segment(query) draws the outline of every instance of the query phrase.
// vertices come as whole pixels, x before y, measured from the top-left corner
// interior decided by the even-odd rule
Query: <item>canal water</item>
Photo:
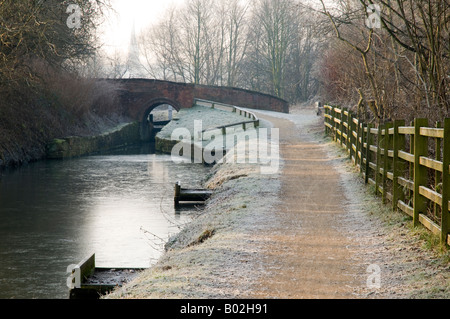
[[[0,178],[0,298],[38,298],[53,299],[68,298],[67,267],[72,264],[76,264],[91,253],[96,253],[96,267],[124,267],[145,268],[151,266],[162,254],[164,242],[172,235],[176,233],[198,213],[198,208],[193,207],[179,211],[174,210],[173,197],[174,184],[177,180],[190,187],[199,187],[207,174],[209,169],[201,164],[184,164],[174,163],[169,155],[160,155],[148,148],[134,148],[107,154],[63,160],[37,162],[3,174]]]

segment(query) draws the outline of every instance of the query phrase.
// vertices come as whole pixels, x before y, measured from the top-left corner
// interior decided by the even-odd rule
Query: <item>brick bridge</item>
[[[141,128],[141,140],[148,140],[150,137],[151,129],[148,124],[148,117],[152,110],[157,107],[164,104],[170,105],[178,111],[183,108],[189,108],[193,106],[194,98],[209,100],[242,107],[282,112],[289,113],[289,107],[288,102],[270,95],[242,89],[224,87],[208,86],[149,79],[121,79],[117,80],[109,80],[120,84],[120,96],[121,104],[126,115],[142,123]]]

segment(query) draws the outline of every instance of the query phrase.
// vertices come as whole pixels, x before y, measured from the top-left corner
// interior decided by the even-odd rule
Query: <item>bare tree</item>
[[[258,0],[254,6],[254,13],[256,20],[256,27],[262,27],[263,31],[262,36],[262,42],[264,58],[267,60],[267,64],[270,69],[272,87],[275,95],[282,98],[284,97],[284,81],[287,65],[287,55],[290,48],[296,39],[295,29],[293,26],[298,17],[296,7],[293,1],[289,0]]]
[[[372,99],[375,103],[368,103],[377,118],[386,119],[397,117],[424,116],[437,119],[448,115],[450,104],[448,79],[449,69],[449,21],[448,16],[450,8],[448,0],[441,1],[421,0],[385,0],[377,1],[365,0],[351,1],[340,1],[341,5],[338,10],[327,9],[322,1],[323,11],[328,17],[335,31],[336,37],[351,48],[361,57],[364,73],[358,86],[354,87],[360,97],[360,101]],[[366,21],[375,17],[379,24],[371,27]],[[339,75],[343,78],[353,70],[351,65]]]
[[[67,11],[68,3],[54,0],[42,1],[14,0],[5,0],[0,2],[0,82],[5,83],[13,83],[20,80],[25,80],[28,84],[34,77],[32,68],[33,61],[41,60],[54,67],[76,70],[78,63],[92,56],[98,47],[96,40],[95,28],[100,22],[100,17],[107,4],[101,0],[76,0],[71,3],[78,5],[80,22],[76,27],[70,28],[67,24],[68,15]]]

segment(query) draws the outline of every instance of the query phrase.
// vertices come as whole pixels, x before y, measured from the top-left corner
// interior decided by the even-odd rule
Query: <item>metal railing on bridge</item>
[[[243,130],[246,130],[251,124],[255,128],[259,127],[260,122],[258,117],[254,113],[239,107],[231,105],[218,102],[200,99],[194,99],[194,105],[200,105],[222,110],[230,112],[239,113],[239,115],[246,117],[244,118],[249,118],[249,120],[237,122],[234,123],[207,129],[203,130],[202,133],[209,131],[221,129],[224,136],[225,134],[226,127],[242,126]]]

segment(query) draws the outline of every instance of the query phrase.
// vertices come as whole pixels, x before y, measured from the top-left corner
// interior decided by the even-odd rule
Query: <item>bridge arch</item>
[[[252,109],[258,109],[289,113],[289,102],[270,95],[239,88],[200,85],[152,79],[100,79],[98,80],[111,82],[117,85],[118,96],[122,114],[129,118],[141,122],[141,139],[144,141],[151,139],[151,131],[147,123],[147,118],[153,109],[160,105],[167,104],[172,106],[178,111],[183,108],[192,108],[195,98],[224,103]]]
[[[143,112],[141,116],[140,123],[141,123],[140,128],[141,141],[150,141],[152,138],[153,127],[153,123],[148,121],[148,117],[153,110],[159,106],[164,105],[169,105],[173,107],[178,112],[182,107],[175,101],[168,98],[162,97],[154,98],[144,103],[142,108]]]

